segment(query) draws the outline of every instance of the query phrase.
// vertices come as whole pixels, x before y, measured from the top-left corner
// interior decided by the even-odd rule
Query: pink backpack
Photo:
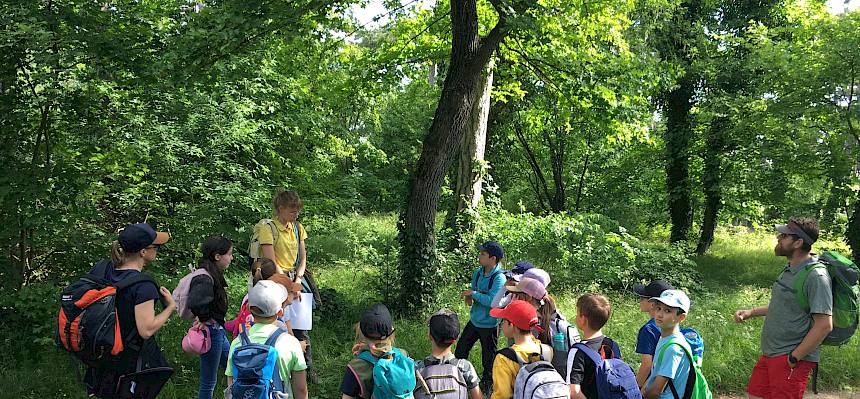
[[[181,279],[172,294],[176,304],[177,311],[182,319],[193,320],[195,317],[187,305],[191,282],[194,277],[201,275],[205,275],[209,276],[208,272],[202,268],[198,268],[188,274]]]
[[[247,329],[251,315],[247,305],[247,299],[245,299],[241,305],[240,310],[235,319],[227,321],[224,326],[225,329],[231,333],[233,337],[237,337],[241,330],[241,326],[244,325]]]

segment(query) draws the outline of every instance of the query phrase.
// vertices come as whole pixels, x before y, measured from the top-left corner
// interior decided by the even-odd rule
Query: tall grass
[[[327,291],[326,313],[316,314],[312,336],[314,364],[322,379],[322,384],[310,386],[311,398],[336,399],[340,397],[339,386],[354,338],[354,326],[362,310],[372,303],[381,300],[389,286],[383,269],[393,266],[396,259],[394,215],[347,215],[343,217],[306,221],[311,237],[308,242],[310,267],[317,273],[319,285]],[[784,265],[784,260],[772,255],[773,235],[719,233],[710,254],[694,259],[702,276],[701,288],[692,298],[693,303],[686,325],[697,328],[705,339],[704,372],[714,390],[721,393],[738,393],[743,391],[752,368],[760,352],[759,341],[763,318],[759,318],[737,325],[731,320],[735,309],[767,304],[770,293],[770,286]],[[0,398],[85,398],[66,355],[46,344],[38,352],[24,358],[13,359],[0,357],[6,366],[0,376]],[[195,398],[199,379],[198,357],[182,353],[180,342],[190,323],[174,317],[158,334],[164,353],[177,370],[160,397],[165,398]],[[860,338],[855,338],[842,348],[824,347],[819,385],[821,390],[838,391],[841,397],[860,389]],[[591,285],[589,289],[603,291],[613,304],[613,314],[604,332],[619,343],[625,358],[635,369],[640,362],[634,351],[637,329],[647,320],[647,316],[638,311],[638,300],[627,292],[601,290]],[[411,318],[395,320],[397,346],[404,348],[416,359],[426,356],[430,349],[422,314]],[[247,287],[244,260],[238,259],[227,273],[231,314],[235,314]],[[457,295],[461,286],[443,288],[443,305],[457,312],[464,324],[468,319],[468,309]],[[576,298],[585,292],[578,290],[557,292],[550,285],[550,292],[556,294],[560,310],[571,319],[574,315]],[[471,354],[471,362],[480,369],[480,346],[476,345]],[[165,286],[174,287],[177,277],[155,276]],[[216,390],[216,397],[225,384],[222,377]],[[822,243],[826,246],[842,248],[838,243]]]

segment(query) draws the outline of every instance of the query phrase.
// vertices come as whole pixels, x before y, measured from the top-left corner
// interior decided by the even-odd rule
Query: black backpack
[[[92,271],[67,287],[61,292],[59,313],[55,338],[57,346],[71,353],[89,367],[97,367],[121,353],[136,336],[138,336],[136,328],[129,332],[123,337],[117,311],[117,296],[120,291],[134,284],[147,281],[156,284],[150,276],[140,273],[126,278],[116,283],[112,283],[106,279],[108,268],[113,267],[109,260],[102,260],[97,263]]]

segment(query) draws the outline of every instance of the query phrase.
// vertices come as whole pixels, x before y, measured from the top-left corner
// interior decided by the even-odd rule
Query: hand
[[[754,316],[751,310],[743,309],[741,310],[737,310],[734,315],[734,319],[736,323],[741,323],[750,318]]]
[[[163,286],[161,286],[159,292],[160,290],[160,293],[164,299],[165,307],[165,309],[171,309],[175,308],[176,304],[174,299],[170,291],[170,290]]]
[[[473,291],[471,290],[464,290],[461,294],[462,297],[471,297],[473,295]]]
[[[787,361],[790,369],[791,368],[792,369],[796,367],[797,363],[798,360],[791,354],[793,353],[789,353],[787,357]]]

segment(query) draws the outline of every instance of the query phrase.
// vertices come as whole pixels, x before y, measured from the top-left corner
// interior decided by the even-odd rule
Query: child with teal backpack
[[[689,398],[700,399],[712,399],[712,394],[696,360],[694,360],[691,348],[681,331],[679,324],[686,319],[690,306],[690,300],[684,292],[679,290],[666,290],[658,297],[652,298],[654,305],[654,315],[656,323],[661,327],[661,336],[657,344],[651,372],[642,390],[642,396],[646,399],[685,399]]]
[[[347,365],[341,384],[341,392],[346,397],[368,399],[412,399],[416,384],[416,370],[414,361],[401,349],[394,347],[394,327],[390,312],[384,304],[378,303],[373,305],[362,314],[360,321],[356,327],[357,344],[353,348],[357,354]]]

